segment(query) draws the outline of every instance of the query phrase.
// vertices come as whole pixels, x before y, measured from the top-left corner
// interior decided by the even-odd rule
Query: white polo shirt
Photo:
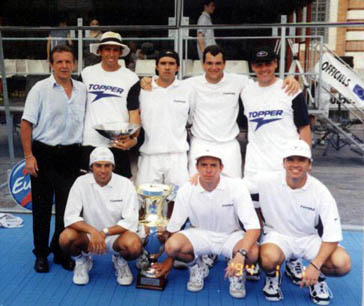
[[[296,189],[291,189],[287,184],[285,176],[285,170],[278,173],[272,173],[260,175],[258,181],[259,204],[265,221],[265,231],[275,231],[281,234],[299,238],[317,234],[316,227],[321,219],[323,227],[323,233],[322,240],[325,242],[336,242],[342,240],[341,224],[336,203],[328,189],[317,179],[309,175],[305,184],[302,188]]]
[[[260,87],[258,83],[251,82],[241,94],[244,109],[244,113],[248,120],[248,143],[246,152],[244,176],[254,175],[258,172],[263,171],[280,171],[282,168],[282,150],[289,142],[300,138],[295,124],[295,120],[305,125],[308,117],[304,119],[296,118],[305,116],[305,114],[299,115],[294,115],[293,103],[301,105],[303,101],[294,101],[302,96],[301,91],[294,96],[288,96],[281,87],[283,82],[282,80],[278,79],[273,85],[266,87]],[[297,112],[305,112],[299,109]]]
[[[95,65],[87,67],[81,73],[82,79],[88,90],[88,94],[86,114],[83,141],[83,145],[100,146],[107,146],[110,140],[102,136],[92,127],[96,125],[111,122],[129,122],[129,118],[127,106],[127,97],[130,89],[139,79],[135,73],[124,67],[122,67],[116,71],[111,72],[105,71],[101,66],[101,62]]]
[[[196,93],[192,117],[192,127],[191,131],[194,136],[207,141],[220,142],[225,142],[233,140],[239,135],[239,128],[236,122],[239,110],[239,96],[242,91],[250,82],[255,82],[242,75],[232,74],[225,72],[223,78],[216,84],[209,83],[206,79],[205,75],[197,76],[184,81],[194,88]]]
[[[76,222],[83,221],[99,230],[116,225],[118,225],[130,231],[136,231],[138,223],[138,204],[136,191],[134,185],[128,179],[114,173],[112,173],[112,177],[108,184],[102,187],[97,184],[92,173],[89,173],[77,178],[70,191],[65,211],[64,222],[66,227]]]
[[[171,85],[166,88],[157,85],[154,78],[152,82],[152,91],[141,90],[139,98],[142,126],[145,133],[145,139],[143,144],[140,148],[140,152],[148,155],[152,154],[171,153],[186,152],[188,149],[186,125],[188,120],[189,112],[193,98],[193,91],[183,82],[176,79]]]
[[[221,176],[218,186],[211,192],[206,191],[200,184],[192,185],[189,182],[183,185],[178,191],[171,219],[167,227],[168,232],[178,232],[189,217],[192,226],[211,231],[222,233],[231,233],[241,229],[239,219],[243,225],[245,230],[261,228],[248,191],[240,179],[232,178]]]

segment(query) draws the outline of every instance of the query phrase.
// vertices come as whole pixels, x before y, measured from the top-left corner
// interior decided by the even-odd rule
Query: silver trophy
[[[111,140],[111,145],[117,140],[124,137],[124,138],[129,136],[135,133],[140,127],[140,125],[127,122],[108,122],[110,123],[105,123],[93,126],[94,129],[103,136]]]
[[[163,234],[168,223],[167,213],[168,209],[166,198],[176,193],[177,188],[173,186],[160,184],[144,184],[137,187],[137,192],[142,201],[142,210],[143,212],[139,221],[140,225],[144,226],[146,234],[147,234],[145,244],[145,262],[137,276],[137,288],[159,290],[163,290],[167,282],[166,277],[161,277],[157,278],[155,271],[151,266],[162,254],[165,249],[158,236]]]

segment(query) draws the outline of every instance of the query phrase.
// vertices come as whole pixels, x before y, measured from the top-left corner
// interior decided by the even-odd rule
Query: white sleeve
[[[201,15],[198,20],[198,23],[196,24],[201,25],[209,25],[209,23],[207,19],[204,15]],[[197,32],[199,32],[203,34],[204,36],[205,34],[207,29],[198,29]]]
[[[321,204],[319,208],[319,214],[322,222],[323,228],[323,233],[322,240],[325,242],[337,242],[343,240],[342,234],[340,217],[338,211],[335,199],[334,199],[329,191],[325,188],[325,192],[320,192]]]
[[[237,190],[237,193],[235,197],[235,207],[239,220],[243,223],[245,230],[254,229],[260,229],[260,225],[259,220],[255,211],[254,206],[252,201],[248,190],[240,179],[240,185],[235,186],[235,190]]]
[[[72,224],[80,221],[84,221],[84,220],[81,216],[82,211],[83,207],[81,189],[80,179],[77,179],[71,188],[69,194],[65,210],[64,219],[64,227],[67,227]]]
[[[173,233],[179,231],[188,218],[188,210],[187,208],[189,203],[191,186],[187,186],[191,183],[187,183],[184,185],[178,190],[173,209],[172,215],[167,227],[167,231]]]
[[[239,81],[239,82],[241,85],[241,93],[243,92],[246,87],[252,83],[254,83],[254,80],[245,75],[236,75],[236,77]]]
[[[125,203],[123,203],[122,212],[122,219],[116,223],[118,225],[126,229],[131,231],[136,232],[138,227],[138,217],[139,210],[138,212],[139,207],[136,190],[135,190],[134,186],[130,181],[126,181],[126,187],[124,191],[126,191]]]

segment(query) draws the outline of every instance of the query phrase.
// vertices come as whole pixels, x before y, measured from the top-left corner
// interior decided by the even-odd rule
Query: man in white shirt
[[[259,205],[265,222],[263,243],[260,248],[260,260],[262,269],[266,272],[266,279],[263,291],[266,299],[272,301],[278,301],[284,298],[280,288],[281,284],[281,275],[279,269],[283,262],[291,257],[298,258],[302,257],[310,261],[303,273],[302,281],[300,285],[309,287],[310,297],[313,302],[320,305],[326,305],[330,303],[331,293],[325,281],[325,275],[336,276],[342,276],[348,273],[351,268],[350,256],[338,243],[342,238],[340,219],[335,201],[328,189],[317,179],[308,174],[312,162],[310,146],[302,140],[296,140],[289,143],[283,154],[283,163],[285,170],[280,173],[270,173],[261,175],[258,180],[257,189],[259,196]]]
[[[189,148],[187,137],[186,125],[188,120],[194,93],[185,83],[176,79],[176,75],[179,69],[179,56],[175,51],[169,50],[165,50],[160,52],[156,62],[156,77],[152,79],[152,91],[145,90],[141,90],[139,97],[139,107],[142,125],[144,132],[144,142],[139,150],[140,154],[138,161],[138,169],[136,181],[137,185],[147,183],[155,183],[170,184],[180,186],[185,183],[188,179],[187,152]]]
[[[248,122],[248,142],[246,150],[244,173],[244,181],[250,190],[250,186],[256,184],[256,178],[262,173],[273,171],[278,172],[282,172],[282,150],[290,140],[303,139],[311,146],[312,139],[307,108],[303,93],[300,91],[291,97],[281,89],[283,81],[275,76],[275,71],[278,65],[276,53],[266,45],[253,50],[250,62],[252,69],[256,74],[257,82],[251,82],[244,90],[241,94],[243,105],[243,110]],[[292,259],[286,263],[286,273],[296,285],[300,283],[302,275],[302,266],[299,261]],[[252,194],[253,199],[258,201],[257,196]]]
[[[73,282],[78,285],[86,285],[89,281],[88,273],[92,267],[92,254],[102,255],[109,251],[113,253],[112,258],[116,272],[117,282],[121,285],[131,285],[133,277],[126,261],[137,258],[141,254],[142,248],[141,240],[136,233],[138,222],[138,204],[136,191],[132,183],[126,178],[112,172],[115,166],[114,156],[109,148],[99,147],[93,150],[90,156],[90,167],[92,172],[79,177],[71,188],[64,217],[65,229],[60,236],[60,246],[67,253],[74,256],[76,264],[74,271]]]
[[[85,113],[87,93],[84,84],[71,78],[75,60],[71,47],[60,45],[53,48],[50,54],[50,62],[53,72],[49,77],[36,83],[29,92],[26,100],[21,123],[21,138],[26,163],[25,170],[31,177],[34,248],[33,252],[37,258],[34,266],[35,272],[44,273],[49,272],[48,256],[51,251],[54,255],[54,263],[61,264],[65,270],[74,270],[74,261],[63,253],[59,246],[59,236],[64,228],[63,218],[68,195],[71,187],[79,174],[80,146],[82,141],[83,125]],[[49,241],[53,199],[55,200],[55,230],[49,247]]]
[[[101,36],[99,44],[91,44],[91,51],[95,54],[101,57],[101,62],[95,65],[86,67],[81,73],[82,79],[88,90],[88,95],[83,140],[83,159],[82,169],[88,170],[88,162],[91,151],[98,146],[103,146],[108,147],[110,144],[110,140],[99,133],[93,128],[96,125],[118,122],[127,122],[139,124],[140,120],[138,110],[131,111],[128,109],[137,102],[139,93],[138,89],[139,79],[135,73],[124,67],[121,67],[118,61],[120,57],[125,57],[130,51],[129,47],[123,43],[120,34],[113,32],[106,32]],[[126,152],[137,144],[136,134],[126,137],[118,142],[114,142],[111,150],[115,157],[116,165],[114,172],[129,178],[132,176],[130,167],[129,152]]]
[[[202,55],[204,51],[205,48],[211,45],[216,45],[215,37],[214,33],[214,29],[208,28],[210,29],[202,29],[202,28],[197,30],[197,47],[199,58],[202,59]],[[198,20],[197,24],[200,25],[212,25],[211,16],[213,13],[215,9],[215,1],[211,0],[204,0],[203,3],[203,11]]]
[[[204,279],[208,274],[208,268],[201,259],[201,255],[211,254],[222,255],[231,259],[226,270],[225,277],[229,277],[230,283],[230,294],[236,298],[245,298],[245,264],[251,264],[256,262],[258,257],[258,248],[256,242],[260,234],[260,225],[247,189],[241,183],[240,179],[221,176],[223,165],[219,148],[212,146],[203,148],[196,157],[196,165],[199,175],[199,181],[197,185],[193,185],[188,182],[179,189],[171,219],[166,229],[172,235],[165,244],[165,250],[169,258],[163,263],[154,265],[157,271],[164,273],[168,273],[172,266],[173,260],[177,259],[186,262],[189,268],[190,276],[187,286],[187,290],[196,292],[202,290],[204,285]],[[180,230],[188,218],[191,223],[191,228]],[[239,222],[243,224],[245,231],[241,230]]]

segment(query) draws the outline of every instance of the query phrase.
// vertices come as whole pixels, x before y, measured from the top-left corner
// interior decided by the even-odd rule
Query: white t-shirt
[[[83,140],[83,145],[100,146],[107,146],[110,140],[100,135],[92,126],[100,124],[114,122],[129,122],[129,118],[127,106],[127,97],[130,89],[139,79],[135,73],[124,67],[122,67],[116,71],[111,72],[105,71],[101,66],[101,62],[95,65],[87,67],[81,72],[82,79],[88,90],[88,98],[86,112]]]
[[[128,230],[136,232],[138,223],[138,202],[135,188],[131,181],[126,178],[112,172],[112,177],[108,184],[102,187],[96,183],[93,173],[88,173],[78,178],[73,185],[70,191],[65,211],[64,222],[66,227],[76,222],[83,221],[99,230],[116,225],[118,225]]]
[[[285,171],[280,171],[282,172],[259,175],[257,189],[259,196],[259,203],[265,222],[264,232],[274,231],[286,235],[299,238],[317,234],[316,228],[321,220],[323,228],[322,240],[325,242],[336,242],[342,240],[341,224],[336,203],[328,189],[317,179],[309,175],[305,184],[302,188],[296,189],[290,188],[287,184],[285,176]]]
[[[223,78],[216,84],[209,83],[206,79],[205,75],[198,76],[185,80],[196,92],[192,116],[192,127],[191,131],[194,136],[207,141],[218,142],[225,142],[233,140],[239,135],[239,128],[236,121],[239,111],[239,96],[242,91],[250,82],[255,82],[242,75],[232,74],[224,72]]]
[[[140,149],[140,152],[146,154],[152,154],[171,153],[186,152],[188,149],[186,125],[188,120],[189,112],[193,98],[193,91],[183,82],[176,79],[171,85],[166,88],[158,86],[153,78],[152,87],[152,91],[141,90],[139,98],[142,126],[145,133],[145,139],[143,144]]]
[[[294,96],[289,96],[281,89],[283,80],[278,79],[273,85],[266,87],[260,87],[258,83],[251,82],[244,90],[241,95],[244,108],[244,113],[248,120],[248,143],[246,151],[244,176],[256,175],[259,171],[280,171],[282,168],[282,151],[288,142],[299,139],[299,135],[294,120],[294,111],[292,107],[294,99],[301,93],[298,93]]]
[[[239,219],[246,230],[260,228],[259,221],[254,209],[253,204],[248,191],[240,179],[232,178],[221,176],[218,186],[211,192],[206,191],[200,184],[192,186],[189,182],[183,185],[178,191],[171,219],[167,227],[168,232],[178,232],[189,217],[192,226],[211,231],[222,233],[230,233],[241,229]]]

